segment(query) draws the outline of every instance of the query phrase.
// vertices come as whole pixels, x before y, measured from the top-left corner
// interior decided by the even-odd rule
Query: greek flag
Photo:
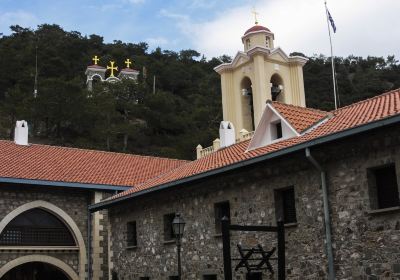
[[[332,28],[335,34],[336,32],[336,26],[332,17],[328,9],[327,8],[327,12],[328,18],[331,24]]]

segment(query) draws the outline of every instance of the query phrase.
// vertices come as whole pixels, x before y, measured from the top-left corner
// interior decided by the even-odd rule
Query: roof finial
[[[132,64],[132,63],[129,58],[127,58],[124,63],[125,63],[127,68],[130,68],[130,64]]]
[[[255,25],[258,25],[258,21],[257,17],[259,14],[256,10],[254,6],[252,11],[253,15],[254,13]]]
[[[118,66],[114,66],[115,61],[110,61],[110,66],[107,66],[107,70],[110,70],[110,72],[111,70],[110,77],[115,77],[114,75],[114,71],[118,71]]]
[[[94,65],[98,65],[99,60],[100,60],[97,56],[96,54],[92,59],[94,61]]]

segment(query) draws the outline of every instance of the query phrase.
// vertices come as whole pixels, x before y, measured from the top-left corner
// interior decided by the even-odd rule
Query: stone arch
[[[89,78],[92,80],[99,79],[97,80],[103,81],[103,79],[101,75],[96,73],[94,74]]]
[[[278,73],[274,73],[271,77],[270,79],[271,95],[272,100],[275,101],[284,102],[284,83],[283,79]]]
[[[250,78],[246,76],[244,76],[241,81],[240,84],[241,99],[242,116],[242,120],[243,128],[247,130],[248,131],[254,131],[255,127],[254,115],[253,96],[252,82]]]
[[[64,262],[54,257],[43,255],[26,255],[28,256],[23,256],[13,260],[9,262],[2,267],[0,269],[0,279],[9,271],[14,268],[23,264],[31,262],[40,262],[49,264],[54,266],[61,270],[72,280],[78,280],[83,279],[85,278],[80,278],[72,268]]]
[[[30,202],[22,205],[12,211],[3,218],[0,223],[0,235],[7,225],[7,224],[19,215],[28,210],[36,208],[40,208],[46,210],[60,218],[70,229],[78,245],[79,249],[79,263],[80,261],[79,270],[79,274],[81,279],[85,279],[85,267],[87,260],[85,243],[81,232],[76,224],[72,218],[64,211],[60,208],[46,201],[38,200],[36,201]]]

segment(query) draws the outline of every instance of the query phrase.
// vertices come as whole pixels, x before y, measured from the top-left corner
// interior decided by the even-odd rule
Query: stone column
[[[102,266],[104,261],[103,258],[103,254],[104,250],[101,244],[104,239],[101,233],[104,229],[102,223],[104,216],[100,210],[92,214],[92,245],[91,243],[92,248],[92,280],[99,280],[103,278],[103,273]],[[104,195],[100,192],[94,192],[94,203],[100,202]]]

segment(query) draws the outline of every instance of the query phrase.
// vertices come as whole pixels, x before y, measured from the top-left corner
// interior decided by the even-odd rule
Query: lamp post
[[[176,214],[174,220],[173,218],[172,226],[173,232],[175,236],[176,240],[177,247],[178,261],[178,279],[181,280],[181,260],[180,256],[181,252],[181,240],[183,236],[185,226],[185,222],[183,218],[182,218],[180,214]]]

